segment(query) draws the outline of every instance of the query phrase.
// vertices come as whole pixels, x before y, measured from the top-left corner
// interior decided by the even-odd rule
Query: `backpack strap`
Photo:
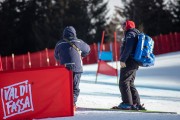
[[[139,30],[135,29],[134,29],[133,33],[134,31],[137,35],[141,33]]]
[[[141,32],[139,30],[135,29],[133,29],[132,33],[133,31],[136,35],[135,38],[137,41],[138,43],[138,36]],[[134,58],[134,54],[136,53],[132,53],[129,55],[133,58]],[[135,50],[136,50],[136,49],[135,48]],[[135,51],[134,50],[134,52],[135,52]]]
[[[62,38],[71,45],[79,54],[80,56],[81,54],[81,50],[74,44],[67,39],[66,38]]]

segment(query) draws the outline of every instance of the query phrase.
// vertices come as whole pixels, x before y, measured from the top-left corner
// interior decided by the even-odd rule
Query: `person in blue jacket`
[[[135,27],[135,23],[132,21],[127,20],[122,26],[122,27],[124,31],[124,38],[121,45],[120,58],[120,67],[121,65],[120,73],[119,88],[121,93],[122,103],[119,104],[118,108],[123,109],[132,109],[145,110],[145,108],[141,105],[140,101],[140,97],[136,88],[134,84],[135,79],[136,75],[136,71],[138,70],[139,66],[139,64],[133,59],[133,55],[135,52],[138,40],[137,37],[138,33],[140,33]]]
[[[56,47],[55,45],[54,55],[56,60],[60,62],[61,65],[65,65],[67,69],[72,70],[73,72],[73,89],[74,103],[74,107],[76,107],[76,103],[80,92],[79,86],[81,75],[83,72],[83,67],[82,58],[87,56],[90,52],[90,46],[82,40],[77,38],[76,31],[74,27],[72,26],[68,26],[64,29],[63,34],[63,39],[57,42]],[[78,52],[70,43],[74,44],[79,50]],[[65,41],[68,40],[69,42]]]

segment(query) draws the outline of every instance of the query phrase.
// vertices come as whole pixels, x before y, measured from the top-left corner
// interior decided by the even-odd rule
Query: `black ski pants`
[[[75,106],[80,92],[79,86],[81,75],[83,73],[77,72],[73,72],[73,96],[74,100],[74,104]]]
[[[121,95],[121,96],[123,103],[129,104],[131,105],[136,104],[140,105],[140,98],[137,90],[134,84],[135,79],[136,75],[136,73],[137,69],[130,69],[126,67],[127,68],[121,68],[120,73],[119,87]]]

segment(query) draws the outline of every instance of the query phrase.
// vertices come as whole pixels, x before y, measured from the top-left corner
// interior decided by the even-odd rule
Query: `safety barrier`
[[[2,67],[4,71],[12,70],[16,70],[30,68],[35,68],[51,66],[58,66],[59,64],[54,58],[54,49],[45,49],[45,50],[33,53],[28,52],[27,54],[20,55],[16,55],[12,54],[12,56],[8,56],[2,57]],[[170,34],[155,36],[156,37],[152,37],[155,43],[154,50],[155,55],[171,52],[178,51],[180,50],[180,33],[170,33]],[[86,64],[90,64],[97,63],[98,59],[98,45],[94,43],[95,44],[90,45],[91,49],[91,52],[87,57],[83,58],[83,63]],[[110,50],[109,44],[112,44],[113,48],[114,48],[115,47],[114,43],[105,43],[107,44],[103,44],[103,48],[101,49],[108,51]],[[120,46],[121,42],[117,42],[117,59],[119,59],[120,50]],[[116,58],[115,54],[112,55],[114,55],[113,58],[116,59],[115,56]],[[114,49],[113,50],[113,54],[114,52],[115,53]]]
[[[73,116],[74,115],[73,104],[72,76],[72,72],[67,70],[64,66],[59,66],[57,67],[50,67],[34,69],[35,68],[30,68],[25,70],[21,70],[5,71],[0,72],[0,90],[1,94],[0,105],[0,119],[3,120],[30,120],[34,118],[61,117],[69,116]]]

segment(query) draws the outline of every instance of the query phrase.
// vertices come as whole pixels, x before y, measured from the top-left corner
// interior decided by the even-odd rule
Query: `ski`
[[[111,108],[91,108],[81,107],[77,107],[76,111],[114,111],[129,112],[135,112],[150,113],[159,113],[174,114],[178,114],[175,112],[169,112],[161,111],[147,110],[127,110],[121,109],[117,108],[119,109],[113,107]]]

